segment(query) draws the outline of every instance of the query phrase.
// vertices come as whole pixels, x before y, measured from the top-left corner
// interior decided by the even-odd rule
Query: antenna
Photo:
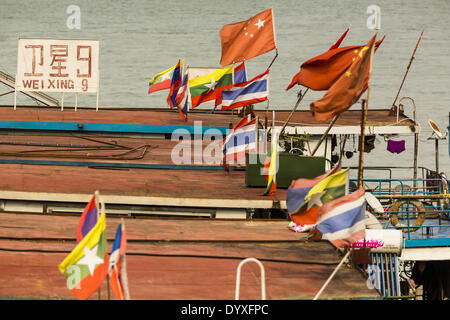
[[[433,120],[428,119],[428,123],[432,129],[433,131],[439,139],[443,139],[445,138],[443,134],[442,133],[439,128]]]

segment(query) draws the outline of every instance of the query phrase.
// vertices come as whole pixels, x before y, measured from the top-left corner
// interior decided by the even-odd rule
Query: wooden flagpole
[[[311,152],[311,156],[315,156],[314,155],[323,141],[326,137],[333,126],[335,122],[336,122],[339,117],[340,114],[336,114],[330,123],[328,127],[324,133],[322,135],[319,141],[316,145],[312,153]]]
[[[266,132],[267,134],[268,117],[269,102],[269,98],[267,101],[265,116],[265,124]],[[276,54],[269,65],[267,69],[268,71],[278,56],[278,50],[276,47]]]
[[[296,103],[294,107],[284,124],[280,132],[280,136],[282,135],[285,129],[285,128],[289,122],[292,116],[296,110],[298,106],[308,91],[309,89],[308,87],[302,95],[302,93],[301,89],[298,94],[298,98]]]
[[[405,81],[407,75],[410,68],[415,55],[417,49],[422,37],[424,30],[422,30],[422,31],[417,42],[411,57],[409,63],[407,67],[407,69],[403,78],[399,89],[392,105],[392,107],[394,107],[399,95]],[[397,120],[398,122],[398,119]]]
[[[367,113],[370,95],[370,78],[372,70],[374,50],[375,46],[373,43],[371,50],[371,54],[369,64],[369,77],[368,82],[367,95],[365,100],[363,100],[362,107],[362,119],[361,124],[360,147],[359,163],[358,170],[358,181],[357,185],[359,189],[362,186],[363,168],[365,133],[365,124],[367,116]],[[374,36],[376,37],[378,30],[378,21]]]
[[[122,260],[121,275],[123,288],[124,288],[125,295],[125,299],[130,301],[130,297],[128,285],[127,271],[126,264],[126,251],[123,255]],[[125,227],[124,220],[122,217],[121,221],[122,227],[122,232],[125,232]]]
[[[348,251],[338,265],[330,276],[313,299],[313,300],[317,300],[328,285],[337,272],[348,257],[351,251],[349,249]]]

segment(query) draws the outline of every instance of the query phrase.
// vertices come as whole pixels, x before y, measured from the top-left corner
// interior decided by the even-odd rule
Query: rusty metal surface
[[[342,258],[327,241],[305,241],[299,239],[301,235],[288,230],[286,221],[237,220],[233,221],[202,219],[131,219],[125,219],[128,242],[127,251],[127,266],[130,294],[133,299],[225,299],[234,299],[236,268],[244,258],[253,257],[259,259],[265,267],[267,295],[268,299],[312,299]],[[65,279],[56,267],[74,247],[78,216],[56,216],[29,214],[0,213],[0,297],[74,299],[66,287]],[[342,268],[324,292],[321,297],[341,299],[377,297],[376,291],[367,289],[364,278],[354,269]],[[248,264],[242,270],[241,299],[260,299],[260,275],[256,265]],[[110,248],[119,218],[107,216],[107,235]],[[102,299],[107,299],[106,280],[102,287]]]

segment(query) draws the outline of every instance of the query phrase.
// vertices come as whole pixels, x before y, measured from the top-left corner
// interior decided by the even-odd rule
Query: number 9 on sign
[[[83,79],[82,82],[82,89],[84,92],[88,90],[88,81],[87,79]]]

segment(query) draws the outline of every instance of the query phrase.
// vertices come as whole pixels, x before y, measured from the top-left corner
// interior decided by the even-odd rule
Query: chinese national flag
[[[247,20],[232,24],[225,25],[219,32],[221,38],[222,50],[222,54],[220,64],[223,66],[229,65],[233,63],[247,60],[272,50],[276,48],[273,23],[272,8],[270,8],[262,12]]]
[[[310,59],[303,63],[300,68],[300,72],[294,76],[297,80],[297,84],[304,86],[313,90],[328,90],[335,81],[352,65],[363,46],[357,45],[359,46],[350,46],[332,49],[320,55]],[[385,37],[384,35],[383,38],[375,43],[375,50],[380,46]]]
[[[339,48],[340,45],[347,34],[349,30],[349,28],[347,28],[347,29],[341,36],[328,50],[328,51]],[[286,89],[287,92],[291,88],[298,83],[298,81],[301,71],[300,71],[296,74],[295,74],[291,81],[291,82]]]
[[[374,45],[376,35],[374,35],[366,46],[362,47],[349,69],[339,77],[337,81],[333,84],[322,98],[310,104],[310,107],[316,120],[320,121],[329,120],[334,116],[350,108],[353,104],[357,102],[359,98],[368,87],[368,83],[370,74],[370,64],[372,49]]]

